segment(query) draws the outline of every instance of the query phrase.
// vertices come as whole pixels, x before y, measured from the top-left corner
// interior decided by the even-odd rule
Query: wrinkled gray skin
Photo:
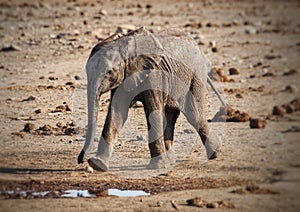
[[[87,162],[96,170],[107,171],[109,167],[109,160],[112,154],[114,141],[127,118],[130,105],[132,101],[139,101],[143,103],[148,125],[148,135],[151,158],[148,168],[152,169],[165,168],[170,162],[174,162],[172,158],[172,149],[175,123],[180,113],[184,114],[189,122],[197,131],[205,147],[209,159],[216,158],[216,153],[211,146],[208,136],[209,131],[206,120],[203,115],[203,107],[209,64],[198,47],[194,40],[177,31],[153,33],[142,28],[122,36],[114,35],[103,41],[94,47],[86,65],[88,84],[87,92],[88,98],[88,126],[85,145],[78,157],[79,164],[84,162],[84,155],[90,148],[95,136],[97,121],[97,112],[101,95],[106,92],[111,91],[111,100],[106,120],[98,146],[96,157],[90,158]]]

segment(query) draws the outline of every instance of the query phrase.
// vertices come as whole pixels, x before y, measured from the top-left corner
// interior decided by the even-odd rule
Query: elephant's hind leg
[[[148,128],[148,135],[149,143],[148,143],[151,155],[151,159],[149,165],[146,167],[149,169],[154,169],[165,168],[167,164],[166,163],[166,149],[164,141],[164,128],[163,124],[164,116],[164,110],[162,102],[161,96],[154,91],[148,90],[150,91],[145,92],[145,97],[143,100],[144,110],[146,115]]]
[[[174,142],[174,134],[175,124],[180,112],[179,110],[170,108],[166,106],[165,108],[166,126],[164,133],[164,139],[166,150],[167,157],[170,163],[175,163],[175,160],[176,158],[174,154],[173,144]]]

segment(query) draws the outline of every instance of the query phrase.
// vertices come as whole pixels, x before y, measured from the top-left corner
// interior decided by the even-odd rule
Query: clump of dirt
[[[272,114],[275,115],[284,116],[285,113],[292,113],[300,110],[300,98],[297,98],[288,103],[281,105],[282,106],[277,105],[273,107],[273,109]]]
[[[211,79],[216,81],[225,82],[234,82],[234,79],[229,79],[227,75],[223,75],[222,70],[221,68],[213,68],[208,74]]]
[[[51,113],[63,113],[72,112],[72,111],[68,104],[65,104],[57,106],[54,110],[51,111]]]
[[[26,123],[23,130],[25,132],[31,132],[35,129],[35,125],[32,123]]]
[[[250,128],[265,128],[265,127],[267,123],[267,121],[262,119],[256,118],[255,119],[251,119],[250,122]]]
[[[246,188],[241,188],[231,191],[231,193],[242,194],[280,194],[280,192],[272,190],[267,188],[263,188],[255,184],[250,185],[246,186]]]
[[[225,107],[223,105],[215,115],[211,121],[212,122],[245,122],[249,121],[251,117],[250,116],[249,114],[244,112],[240,112],[239,110],[236,110],[229,106]]]
[[[192,206],[203,208],[228,208],[232,209],[237,207],[232,203],[228,201],[221,200],[221,201],[208,202],[204,200],[201,199],[201,197],[197,197],[190,199],[186,200],[187,204],[187,205]]]
[[[25,132],[34,134],[39,135],[72,135],[79,134],[84,132],[84,129],[80,128],[81,127],[76,127],[74,123],[72,122],[67,122],[64,126],[62,123],[58,122],[55,127],[53,127],[47,124],[43,126],[36,129],[35,130],[35,125],[31,123],[26,123],[23,130]]]
[[[232,67],[233,68],[229,68],[229,74],[232,75],[239,75],[240,73],[240,69]]]

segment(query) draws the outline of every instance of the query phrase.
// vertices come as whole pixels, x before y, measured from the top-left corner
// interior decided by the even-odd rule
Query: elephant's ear
[[[143,69],[142,71],[136,72],[127,77],[126,78],[124,81],[124,89],[129,92],[133,90],[139,86],[143,81],[147,79],[151,71],[150,69]]]

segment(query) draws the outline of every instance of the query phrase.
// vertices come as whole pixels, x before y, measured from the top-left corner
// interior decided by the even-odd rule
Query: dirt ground
[[[300,162],[299,158],[300,106],[291,106],[284,115],[272,115],[274,106],[287,104],[300,96],[300,62],[299,58],[300,44],[300,2],[296,0],[261,1],[237,0],[173,1],[169,0],[155,1],[80,0],[56,1],[10,1],[0,0],[0,130],[1,136],[0,161],[0,211],[77,211],[81,209],[96,211],[168,211],[172,210],[189,211],[201,210],[218,211],[298,211],[300,204]],[[89,172],[87,163],[77,166],[77,157],[83,145],[86,120],[86,79],[84,67],[92,47],[100,40],[117,31],[127,32],[140,26],[155,30],[170,28],[181,28],[194,38],[203,52],[211,61],[214,68],[221,69],[230,82],[214,82],[232,107],[248,114],[253,118],[258,118],[268,121],[265,128],[251,129],[248,122],[209,123],[212,128],[219,129],[222,135],[222,149],[219,157],[211,161],[204,161],[204,151],[199,139],[183,116],[178,121],[175,135],[176,165],[165,170],[146,170],[145,166],[149,159],[146,125],[142,107],[135,107],[130,110],[129,120],[119,136],[109,172]],[[108,196],[106,190],[112,188],[127,190],[142,190],[152,194],[147,196],[129,197]],[[68,189],[88,190],[98,197],[92,198],[65,198],[61,195]],[[98,135],[100,135],[109,102],[109,93],[101,98]],[[213,107],[219,105],[213,92],[209,90],[206,115],[210,120],[217,111]],[[229,68],[240,69],[240,74],[229,75]],[[34,192],[50,191],[46,196],[34,195]]]

